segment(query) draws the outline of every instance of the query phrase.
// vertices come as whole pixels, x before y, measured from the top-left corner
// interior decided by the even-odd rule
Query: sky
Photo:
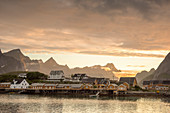
[[[41,59],[45,61],[52,56],[59,64],[67,64],[70,68],[97,65],[104,65],[107,63],[114,63],[117,68],[121,70],[131,70],[135,71],[148,70],[152,68],[157,68],[160,63],[169,52],[170,48],[170,22],[169,24],[170,16],[170,0],[0,0],[0,48],[5,52],[14,49],[19,48],[27,55],[33,59]]]

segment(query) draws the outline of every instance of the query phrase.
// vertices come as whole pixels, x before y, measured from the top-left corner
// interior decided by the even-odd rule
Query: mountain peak
[[[105,67],[109,67],[112,71],[119,72],[121,71],[119,70],[115,67],[113,63],[107,63]]]
[[[48,63],[57,64],[53,57],[51,57],[44,63]]]

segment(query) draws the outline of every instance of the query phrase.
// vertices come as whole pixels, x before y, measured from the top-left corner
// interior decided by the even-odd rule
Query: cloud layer
[[[27,52],[31,50],[31,51],[35,53],[44,52],[50,52],[61,51],[78,53],[85,54],[105,55],[118,56],[129,56],[152,57],[164,57],[164,54],[157,53],[148,53],[148,51],[170,51],[170,31],[170,22],[169,24],[170,16],[170,0],[101,0],[47,0],[49,1],[43,0],[0,0],[0,42],[1,48],[6,50],[16,48],[20,48]]]

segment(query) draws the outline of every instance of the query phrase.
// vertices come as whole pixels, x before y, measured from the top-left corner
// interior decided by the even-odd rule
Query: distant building
[[[32,83],[31,86],[31,88],[36,89],[43,89],[45,87],[45,83]]]
[[[119,81],[119,83],[123,83],[126,82],[131,86],[135,87],[137,85],[137,81],[135,77],[121,77]]]
[[[170,80],[152,80],[148,81],[143,81],[143,89],[152,90],[159,90],[157,89],[162,90],[164,89],[167,90],[167,87],[169,90],[170,84]]]
[[[24,89],[29,87],[29,83],[24,79],[16,79],[15,81],[15,78],[11,84],[10,88],[21,88],[22,89],[23,88]]]
[[[79,74],[75,74],[72,76],[72,80],[76,80],[80,81],[84,79],[88,79],[88,76],[86,74],[82,74],[78,73]]]
[[[128,90],[130,87],[130,85],[126,82],[124,82],[123,85],[125,85],[127,88]]]
[[[82,83],[87,84],[93,84],[97,85],[101,84],[105,84],[109,85],[110,84],[110,80],[107,78],[101,78],[91,77],[87,78],[89,79],[84,79],[83,78]]]
[[[110,84],[107,89],[113,90],[117,90],[118,86],[117,84]]]
[[[127,87],[125,85],[121,84],[120,84],[117,89],[117,91],[122,92],[123,92],[127,91]]]
[[[51,71],[50,74],[49,80],[64,80],[65,76],[64,78],[64,72],[62,70],[58,70],[56,71]]]
[[[9,82],[2,82],[4,83],[0,83],[0,88],[10,88],[11,83]]]
[[[143,81],[143,85],[142,89],[144,89],[148,90],[149,87],[148,86],[150,85],[150,81]]]
[[[27,76],[27,73],[21,73],[17,75],[19,76],[17,77],[23,78],[27,78],[26,74]]]

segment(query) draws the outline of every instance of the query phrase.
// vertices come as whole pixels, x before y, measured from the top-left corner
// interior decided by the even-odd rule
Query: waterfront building
[[[82,83],[87,84],[95,84],[93,85],[105,84],[109,85],[110,84],[110,80],[107,78],[100,78],[92,77],[87,78],[89,79],[84,79],[83,78]]]
[[[24,89],[29,87],[29,83],[24,79],[14,79],[10,86],[10,88],[21,88],[22,89],[23,88]]]
[[[71,88],[71,84],[59,84],[55,87],[58,88],[65,88],[66,89]]]
[[[164,90],[162,89],[168,90],[170,86],[170,80],[151,80],[149,81],[143,81],[143,89],[152,90],[159,90],[157,89]]]
[[[56,71],[51,71],[50,74],[49,80],[64,80],[65,76],[64,78],[64,72],[62,70],[58,70]]]
[[[126,82],[124,82],[123,85],[124,85],[128,88],[126,89],[130,89],[130,85]]]
[[[88,79],[88,78],[87,74],[83,74],[77,73],[79,74],[75,74],[71,76],[72,78],[72,80],[76,80],[80,81],[84,79]]]
[[[83,89],[89,89],[93,88],[93,85],[89,84],[84,84]]]
[[[101,89],[106,88],[107,88],[107,85],[105,84],[98,84],[97,87],[99,88],[103,88]]]
[[[118,86],[117,84],[111,84],[109,85],[108,85],[107,89],[112,90],[117,90]]]
[[[2,82],[4,83],[0,83],[0,88],[10,88],[11,83],[9,82]]]
[[[70,84],[71,86],[71,88],[75,89],[79,89],[83,88],[83,84]]]
[[[161,85],[157,85],[155,88],[155,90],[162,91],[167,91],[169,88],[167,86]]]
[[[58,84],[45,84],[44,87],[46,89],[55,89],[57,85]]]
[[[117,91],[121,91],[119,92],[123,91],[121,92],[127,91],[127,87],[125,85],[121,84],[120,84],[117,89]]]
[[[43,89],[45,85],[45,83],[32,83],[31,86],[31,88],[36,89]]]
[[[143,81],[143,85],[142,89],[144,89],[148,90],[149,89],[150,81]]]
[[[125,82],[126,82],[131,86],[135,87],[137,85],[137,81],[135,77],[120,77],[119,83],[121,83],[121,84]]]

